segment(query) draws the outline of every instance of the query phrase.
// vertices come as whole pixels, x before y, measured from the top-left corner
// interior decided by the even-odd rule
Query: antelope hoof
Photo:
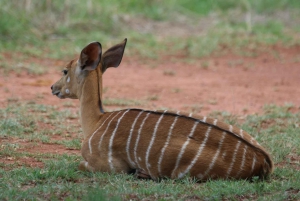
[[[141,179],[151,179],[150,175],[147,174],[144,170],[140,169],[136,169],[135,176],[136,178]]]
[[[88,163],[87,161],[81,161],[78,167],[79,170],[82,171],[88,171],[93,172],[94,170]]]
[[[81,161],[78,167],[79,170],[82,171],[87,171],[87,168],[86,167],[88,163],[87,161]]]

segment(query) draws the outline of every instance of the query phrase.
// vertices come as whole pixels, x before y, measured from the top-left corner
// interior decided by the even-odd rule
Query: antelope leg
[[[143,169],[138,169],[140,168],[136,169],[135,176],[136,177],[140,179],[151,179],[150,175],[146,173]]]

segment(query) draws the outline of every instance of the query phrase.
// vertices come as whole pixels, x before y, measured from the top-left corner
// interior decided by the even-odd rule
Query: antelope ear
[[[81,51],[79,62],[81,70],[90,70],[88,71],[94,70],[96,69],[98,65],[101,60],[102,48],[100,43],[98,42],[93,42],[89,44]]]
[[[104,73],[105,72],[107,68],[112,67],[118,67],[121,62],[124,52],[127,40],[127,38],[125,38],[123,42],[114,46],[110,48],[103,54],[102,63],[102,73]]]

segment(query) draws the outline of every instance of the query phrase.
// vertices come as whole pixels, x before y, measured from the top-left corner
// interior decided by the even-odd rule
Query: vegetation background
[[[300,21],[299,16],[300,4],[298,0],[216,0],[212,1],[206,0],[199,1],[195,0],[131,0],[125,1],[113,0],[109,1],[99,0],[89,0],[85,1],[73,0],[43,0],[39,1],[31,0],[18,1],[14,0],[2,0],[1,4],[0,23],[1,50],[12,50],[26,53],[34,56],[60,58],[74,53],[74,48],[78,53],[82,46],[92,39],[98,38],[102,41],[109,41],[113,44],[121,38],[129,37],[132,42],[128,44],[128,52],[132,55],[138,55],[155,58],[162,55],[179,53],[183,48],[187,49],[187,55],[193,57],[208,55],[222,46],[238,48],[259,48],[259,45],[267,45],[279,43],[285,46],[299,44]]]
[[[158,61],[163,58],[172,56],[174,60],[179,59],[189,62],[199,58],[213,54],[223,55],[229,52],[243,56],[255,56],[253,52],[268,51],[269,46],[278,45],[286,48],[300,45],[300,0],[140,0],[85,0],[1,0],[0,5],[0,71],[5,73],[24,71],[35,74],[44,74],[48,68],[31,62],[31,58],[63,59],[71,57],[90,41],[96,40],[108,42],[107,47],[125,38],[129,38],[126,54],[147,62]],[[74,139],[65,135],[65,131],[78,133],[79,127],[70,128],[63,124],[65,119],[78,119],[77,113],[73,113],[67,109],[60,112],[51,106],[32,103],[16,104],[11,100],[12,104],[0,110],[0,157],[18,161],[14,163],[7,163],[0,160],[0,200],[7,200],[210,200],[300,200],[300,130],[299,126],[300,114],[291,112],[295,106],[291,104],[281,107],[274,105],[266,106],[263,115],[248,115],[242,124],[238,117],[230,114],[216,111],[210,115],[240,126],[251,133],[261,133],[256,138],[273,154],[276,168],[274,173],[268,181],[259,181],[254,177],[253,182],[245,181],[211,181],[200,183],[188,178],[178,181],[164,180],[160,182],[137,180],[131,175],[115,175],[99,173],[94,174],[79,172],[77,166],[80,159],[79,155],[64,154],[20,152],[23,140],[35,143],[55,144],[79,151],[81,139],[80,133]],[[44,165],[33,168],[25,165],[22,161],[32,158]],[[40,130],[38,121],[54,126]],[[62,135],[63,139],[53,140],[52,135]],[[120,107],[135,104],[122,101]],[[14,59],[8,62],[6,58],[8,52]],[[14,141],[6,142],[9,137]],[[23,65],[17,65],[21,59]]]

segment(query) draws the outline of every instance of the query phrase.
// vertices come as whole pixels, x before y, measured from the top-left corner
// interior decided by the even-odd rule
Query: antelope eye
[[[69,70],[64,70],[62,71],[64,75],[67,75],[68,71]]]

